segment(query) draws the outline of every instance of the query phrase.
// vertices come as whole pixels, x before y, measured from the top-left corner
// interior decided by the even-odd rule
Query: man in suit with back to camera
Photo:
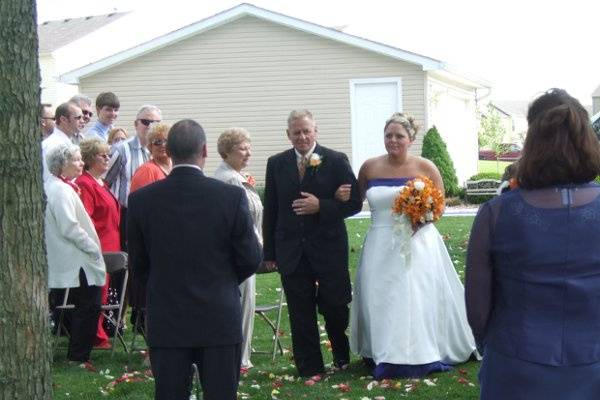
[[[264,244],[264,257],[267,268],[278,268],[288,304],[295,364],[301,376],[310,376],[324,372],[317,321],[317,311],[324,316],[326,330],[332,347],[334,366],[344,369],[349,364],[349,346],[346,331],[349,320],[348,305],[352,299],[348,266],[348,242],[344,219],[358,212],[362,205],[356,180],[345,154],[321,146],[316,142],[317,128],[312,114],[307,110],[295,110],[289,114],[287,134],[293,148],[270,157],[267,164],[263,228]],[[350,186],[350,200],[345,202],[335,199],[335,192],[341,185]]]
[[[261,261],[261,249],[254,233],[246,196],[243,189],[206,177],[202,171],[207,153],[206,136],[201,126],[193,120],[182,120],[173,125],[168,136],[167,151],[173,162],[173,170],[167,178],[143,188],[130,195],[127,227],[130,263],[136,272],[136,278],[147,284],[147,323],[151,365],[155,380],[155,399],[189,400],[191,384],[191,363],[197,363],[205,400],[236,400],[240,369],[242,336],[240,294],[238,285],[255,272]]]

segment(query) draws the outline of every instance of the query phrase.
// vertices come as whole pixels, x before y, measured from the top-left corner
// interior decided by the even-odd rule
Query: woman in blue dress
[[[600,187],[590,182],[600,173],[600,146],[590,126],[588,114],[578,101],[560,89],[550,89],[530,105],[527,117],[529,126],[522,156],[518,163],[516,176],[519,189],[508,192],[484,204],[480,209],[472,229],[467,258],[466,295],[468,318],[478,345],[484,354],[479,377],[481,385],[481,400],[503,399],[600,399]]]
[[[439,171],[431,161],[418,156],[410,155],[408,151],[416,136],[417,127],[411,118],[397,112],[384,125],[384,141],[387,154],[367,160],[361,168],[358,179],[362,197],[367,198],[371,209],[371,225],[365,240],[356,276],[351,314],[351,349],[363,357],[373,368],[373,376],[377,379],[396,377],[420,377],[432,372],[449,370],[450,365],[466,361],[475,349],[475,343],[466,319],[463,288],[441,237],[434,225],[429,222],[414,233],[409,221],[405,216],[396,217],[392,212],[393,201],[407,181],[418,176],[428,176],[443,193],[443,183]]]

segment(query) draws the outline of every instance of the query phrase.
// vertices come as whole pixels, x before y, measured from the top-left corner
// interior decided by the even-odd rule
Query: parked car
[[[522,148],[519,144],[515,143],[507,143],[501,144],[498,156],[492,149],[479,149],[479,160],[495,160],[498,158],[499,161],[515,161],[520,157]]]

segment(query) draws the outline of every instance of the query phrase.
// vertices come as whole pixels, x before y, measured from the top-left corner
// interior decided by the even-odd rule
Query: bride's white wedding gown
[[[351,350],[363,357],[372,359],[377,364],[384,363],[414,366],[433,363],[454,364],[466,361],[475,349],[475,344],[466,316],[463,286],[458,277],[441,236],[433,224],[428,224],[411,236],[412,232],[402,233],[393,227],[397,223],[391,211],[392,202],[407,178],[374,180],[366,195],[371,208],[371,225],[365,240],[355,280],[351,317]]]

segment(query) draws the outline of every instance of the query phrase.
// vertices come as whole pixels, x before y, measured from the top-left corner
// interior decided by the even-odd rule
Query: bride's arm
[[[368,165],[369,161],[366,161],[361,167],[358,177],[358,185],[361,202],[365,200],[368,179],[367,176]],[[351,188],[349,184],[346,184],[339,186],[335,193],[335,198],[340,201],[345,202],[349,200],[351,192]]]

